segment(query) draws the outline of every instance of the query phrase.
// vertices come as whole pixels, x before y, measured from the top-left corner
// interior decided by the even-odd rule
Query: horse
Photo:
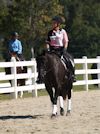
[[[98,78],[97,74],[91,74],[91,76],[92,80],[97,79],[98,79]],[[93,63],[91,67],[91,69],[97,69],[97,64],[95,63]],[[98,87],[98,84],[94,84],[94,86]]]
[[[18,74],[23,73],[27,73],[27,67],[17,67],[16,70],[17,75]],[[25,79],[17,79],[17,86],[21,86],[25,85]],[[10,62],[11,60],[11,58],[13,57],[17,60],[15,61],[20,61],[20,59],[18,58],[16,53],[11,53],[10,56],[11,56],[9,60]],[[11,69],[12,68],[8,67],[6,68],[5,69],[5,73],[7,74],[11,74]],[[9,81],[12,87],[12,83],[10,79]],[[23,93],[22,91],[20,97],[22,97]]]
[[[36,62],[37,60],[37,66],[38,74],[41,80],[42,81],[44,82],[46,89],[47,93],[48,92],[52,105],[52,112],[51,117],[56,117],[57,113],[57,101],[59,96],[60,102],[60,115],[64,115],[63,100],[64,99],[65,101],[68,96],[68,100],[67,111],[66,115],[70,113],[71,109],[71,90],[73,86],[73,83],[71,79],[71,75],[68,68],[67,67],[66,68],[64,64],[57,54],[53,52],[49,52],[51,53],[46,53],[41,55],[37,57]]]

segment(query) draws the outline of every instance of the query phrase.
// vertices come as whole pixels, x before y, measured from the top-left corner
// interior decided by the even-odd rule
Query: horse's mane
[[[44,59],[48,60],[48,59],[52,60],[55,64],[55,66],[58,65],[65,67],[64,68],[66,67],[62,64],[61,55],[60,57],[57,53],[53,52],[49,52],[51,53],[47,53],[44,55]]]
[[[64,80],[65,76],[66,69],[65,68],[62,62],[61,61],[60,57],[55,53],[53,52],[49,53],[44,53],[46,54],[42,55],[42,59],[44,63],[42,64],[45,64],[47,68],[47,73],[50,73],[48,74],[54,76],[54,74],[56,78],[57,77],[60,82]]]

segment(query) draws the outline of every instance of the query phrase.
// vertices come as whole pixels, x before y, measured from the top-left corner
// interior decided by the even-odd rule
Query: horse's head
[[[37,65],[38,76],[40,80],[40,81],[44,82],[44,78],[46,74],[46,59],[44,55],[39,56],[37,59],[36,57]]]

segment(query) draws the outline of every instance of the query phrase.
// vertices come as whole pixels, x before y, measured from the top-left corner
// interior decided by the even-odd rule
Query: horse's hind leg
[[[71,88],[68,92],[68,96],[67,107],[67,114],[69,114],[71,110]]]
[[[60,91],[59,99],[60,111],[60,115],[62,115],[63,117],[64,113],[64,107],[63,98],[61,93]]]
[[[17,82],[17,86],[24,86],[25,84],[25,79],[18,79]],[[19,91],[18,94],[21,99],[23,96],[23,91]]]

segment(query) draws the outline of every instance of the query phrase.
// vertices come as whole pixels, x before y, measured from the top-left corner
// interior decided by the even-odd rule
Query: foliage
[[[81,56],[85,55],[89,57],[94,57],[98,55],[99,55],[100,51],[99,48],[100,48],[99,44],[100,44],[99,36],[100,38],[100,23],[99,25],[100,19],[100,2],[97,0],[98,1],[92,0],[88,1],[76,0],[64,0],[66,1],[61,0],[62,5],[67,5],[64,8],[64,12],[66,19],[66,30],[68,31],[70,39],[69,47],[69,51],[77,57],[83,57]]]
[[[48,31],[51,27],[51,18],[56,15],[60,15],[64,17],[65,19],[65,28],[68,33],[69,39],[69,44],[68,51],[74,55],[76,57],[83,57],[81,56],[86,55],[89,57],[94,57],[100,54],[100,38],[99,40],[100,35],[100,4],[99,0],[92,0],[88,1],[84,0],[85,1],[79,0],[28,0],[30,1],[24,0],[12,0],[11,2],[7,3],[8,0],[1,0],[0,7],[0,38],[4,37],[5,38],[9,39],[9,36],[12,31],[16,31],[20,34],[20,38],[23,44],[23,48],[24,54],[27,59],[31,59],[31,48],[34,47],[35,53],[36,55],[41,52],[45,43],[45,41],[47,37],[47,33]],[[1,42],[0,44],[0,50],[3,51],[6,45],[1,45]]]

